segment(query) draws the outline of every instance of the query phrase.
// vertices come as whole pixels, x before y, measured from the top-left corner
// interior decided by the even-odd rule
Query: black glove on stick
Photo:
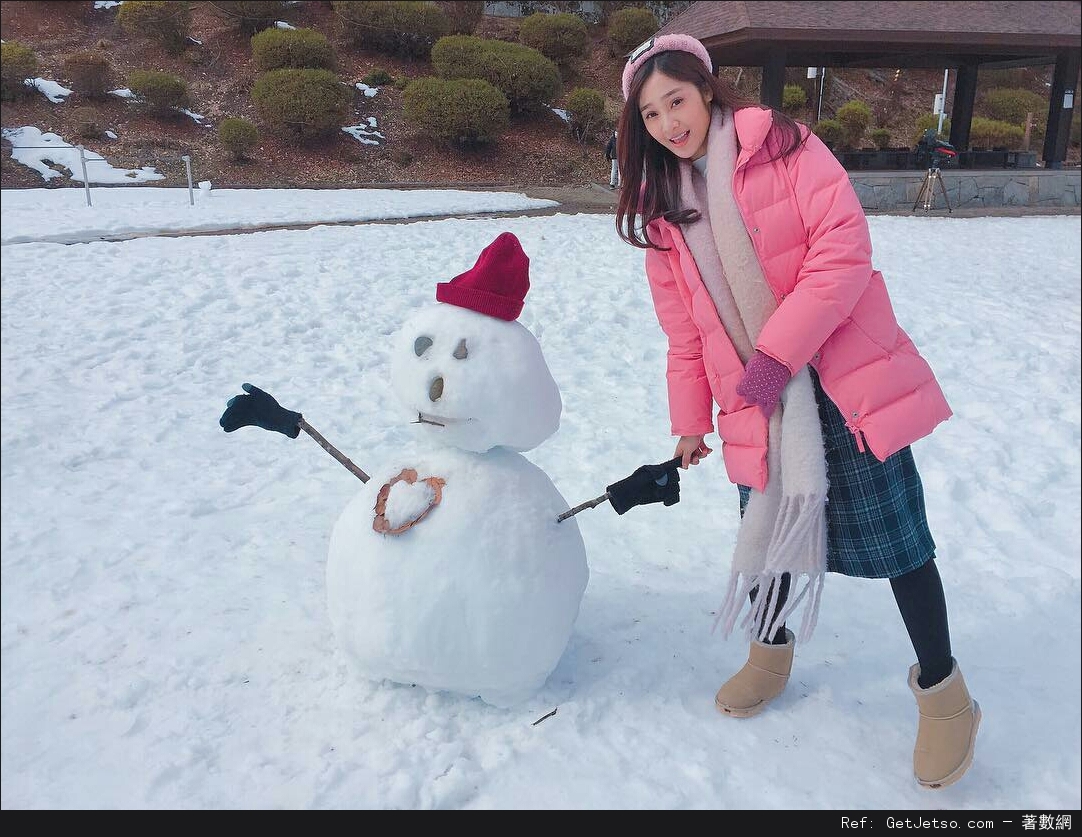
[[[282,408],[273,397],[249,383],[245,383],[241,386],[247,395],[234,396],[227,403],[227,407],[220,419],[220,426],[228,433],[244,426],[256,426],[267,430],[279,432],[291,438],[297,438],[300,432],[299,423],[303,414]]]
[[[628,477],[608,486],[606,490],[612,507],[620,516],[635,506],[660,502],[667,506],[675,504],[679,501],[679,466],[682,460],[678,457],[665,463],[641,466]]]

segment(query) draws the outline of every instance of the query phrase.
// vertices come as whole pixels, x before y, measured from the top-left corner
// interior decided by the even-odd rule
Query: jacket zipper
[[[858,450],[862,454],[867,452],[866,446],[864,442],[863,432],[856,422],[858,415],[854,412],[850,417],[845,419],[845,426],[853,436]],[[832,401],[839,411],[842,411],[836,400],[823,384],[820,377],[820,387],[828,398]],[[817,352],[813,360],[818,358],[819,353]]]
[[[865,453],[866,449],[862,437],[863,431],[854,424],[847,420],[845,426],[853,434],[859,453]]]

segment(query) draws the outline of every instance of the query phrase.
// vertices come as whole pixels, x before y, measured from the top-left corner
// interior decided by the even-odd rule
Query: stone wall
[[[1034,170],[992,171],[945,169],[940,174],[952,209],[1020,206],[1049,208],[1062,207],[1078,208],[1082,203],[1082,170]],[[912,210],[927,173],[918,171],[884,171],[880,172],[850,172],[850,178],[865,211],[887,211]],[[934,209],[946,209],[943,193],[934,183]]]

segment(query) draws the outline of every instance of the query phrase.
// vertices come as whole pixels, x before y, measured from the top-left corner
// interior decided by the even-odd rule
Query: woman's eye
[[[681,98],[677,98],[671,101],[671,107],[675,108],[681,104],[683,100]]]

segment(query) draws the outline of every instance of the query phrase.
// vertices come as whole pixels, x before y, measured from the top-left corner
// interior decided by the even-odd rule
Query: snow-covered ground
[[[616,238],[611,217],[579,215],[436,221],[71,245],[9,242],[122,232],[389,217],[534,206],[518,195],[366,191],[217,192],[187,206],[187,190],[97,189],[93,210],[82,207],[82,189],[3,192],[0,274],[2,713],[2,808],[658,808],[1077,811],[1082,801],[1080,755],[1080,217],[1010,218],[872,217],[875,262],[887,278],[899,319],[936,370],[956,416],[914,446],[947,595],[954,652],[984,713],[973,766],[962,782],[938,792],[919,789],[910,774],[917,710],[905,681],[913,652],[887,583],[829,576],[816,635],[798,648],[790,687],[765,713],[749,721],[721,717],[711,702],[716,688],[745,661],[747,647],[709,632],[724,588],[739,515],[718,454],[681,475],[681,503],[637,508],[619,517],[606,504],[577,515],[590,566],[589,582],[568,648],[543,690],[516,708],[354,677],[338,650],[327,614],[324,575],[330,531],[360,483],[314,443],[248,428],[226,435],[217,424],[226,402],[248,380],[296,411],[360,467],[370,471],[417,432],[390,390],[389,348],[398,326],[505,229],[517,234],[531,260],[531,288],[520,321],[538,336],[565,403],[560,431],[525,455],[547,473],[571,506],[595,497],[639,465],[672,456],[663,380],[665,342],[652,311],[640,253]]]

